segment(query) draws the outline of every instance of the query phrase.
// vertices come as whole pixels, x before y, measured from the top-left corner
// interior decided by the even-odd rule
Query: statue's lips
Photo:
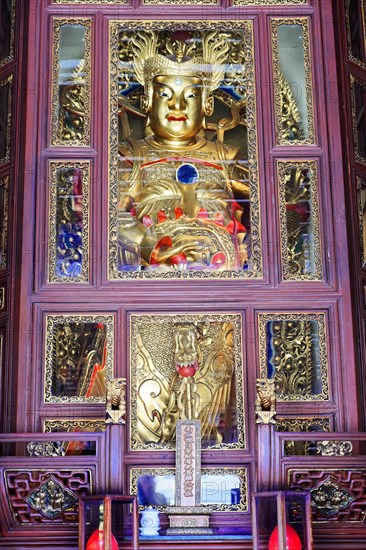
[[[171,122],[183,122],[187,120],[188,118],[188,117],[184,115],[180,116],[169,115],[167,118],[168,121]]]

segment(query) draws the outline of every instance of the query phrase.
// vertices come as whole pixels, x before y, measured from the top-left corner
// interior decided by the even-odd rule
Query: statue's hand
[[[209,236],[203,235],[194,236],[190,235],[180,234],[173,238],[167,236],[160,239],[153,249],[150,260],[150,264],[157,264],[180,265],[197,263],[203,266],[210,266],[214,257],[221,252],[214,246],[215,244]]]

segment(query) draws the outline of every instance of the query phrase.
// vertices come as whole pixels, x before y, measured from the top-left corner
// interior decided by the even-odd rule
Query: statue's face
[[[150,118],[151,128],[156,138],[164,142],[190,143],[202,127],[204,115],[202,80],[200,78],[192,76],[172,76],[162,75],[154,78],[153,83],[152,100],[150,114]]]

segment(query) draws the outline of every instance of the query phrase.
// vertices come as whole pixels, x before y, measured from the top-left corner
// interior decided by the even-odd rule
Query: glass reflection
[[[355,110],[354,117],[355,117],[354,122],[355,128],[354,128],[356,140],[356,155],[362,162],[366,162],[366,120],[365,116],[366,94],[366,85],[359,81],[353,82],[352,88],[354,96],[354,106]]]
[[[228,506],[239,506],[241,499],[241,482],[239,474],[228,473],[224,474],[214,473],[214,474],[203,472],[201,478],[201,504],[215,507]],[[138,476],[137,483],[138,501],[140,506],[146,507],[150,506],[161,507],[175,505],[175,474],[147,474]]]
[[[286,223],[286,234],[287,246],[285,252],[286,256],[283,260],[284,266],[284,279],[291,279],[312,278],[312,276],[322,276],[319,272],[319,232],[317,216],[316,170],[304,165],[287,166],[283,172],[285,201]]]
[[[11,55],[12,39],[12,18],[13,0],[0,0],[0,65],[5,61],[9,60]]]
[[[74,322],[66,323],[54,323],[53,338],[54,361],[52,367],[52,395],[56,397],[105,397],[106,391],[105,383],[106,359],[105,355],[106,335],[106,326],[103,322],[93,323]]]
[[[86,82],[85,67],[85,58],[86,30],[84,25],[80,24],[61,24],[60,28],[59,51],[59,70],[58,75],[59,97],[59,138],[64,142],[83,142],[85,135],[84,129],[85,117],[85,86]]]
[[[11,98],[11,76],[7,80],[0,82],[0,162],[5,162],[9,160],[10,138],[10,127],[11,119],[10,121]]]
[[[83,263],[87,262],[84,257],[85,237],[84,223],[87,221],[83,219],[84,212],[83,203],[83,170],[79,168],[66,167],[57,169],[55,175],[55,192],[51,194],[51,224],[55,224],[54,230],[55,236],[55,254],[54,269],[54,273],[51,273],[51,280],[80,279],[83,273]],[[52,212],[54,205],[56,209],[55,215],[53,220]]]
[[[307,27],[304,27],[300,24],[279,24],[277,27],[277,38],[278,58],[279,68],[284,79],[281,83],[282,131],[282,139],[290,141],[301,141],[312,139],[309,130],[309,117],[312,117],[312,113],[309,113],[309,100],[311,100],[308,96],[311,92],[311,86],[309,70],[305,63],[305,51],[307,39]],[[276,85],[278,86],[280,81],[279,75],[277,75],[278,80]]]
[[[9,179],[7,177],[0,180],[0,269],[5,269],[7,265],[7,242],[8,220],[8,183]]]
[[[357,175],[358,200],[359,208],[360,234],[361,240],[361,264],[364,269],[366,266],[366,179]]]
[[[242,31],[175,31],[171,29],[162,31],[120,31],[118,35],[119,53],[118,73],[119,147],[118,185],[115,189],[116,201],[112,201],[114,211],[116,205],[116,239],[111,241],[113,264],[117,276],[151,274],[159,275],[236,270],[247,271],[252,267],[251,257],[250,230],[251,224],[249,171],[248,166],[247,89],[244,40]]]
[[[364,16],[364,0],[346,0],[346,6],[348,22],[349,25],[348,34],[349,47],[352,55],[355,59],[365,62],[365,42],[364,27],[365,23]]]
[[[303,320],[275,320],[266,322],[267,344],[267,377],[275,380],[276,395],[280,399],[286,398],[291,399],[305,399],[310,396],[321,395],[323,390],[319,343],[319,327],[317,321]]]

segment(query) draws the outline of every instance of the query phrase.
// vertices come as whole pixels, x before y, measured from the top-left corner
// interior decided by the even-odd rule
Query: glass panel
[[[356,62],[358,61],[365,62],[365,23],[364,16],[365,0],[345,0],[346,6],[347,37],[348,41],[349,58]]]
[[[366,268],[366,179],[360,176],[356,176],[357,182],[359,213],[360,242],[361,248],[361,264],[363,268]]]
[[[308,18],[299,18],[286,20],[272,20],[273,60],[275,96],[276,129],[277,145],[306,144],[314,143],[313,101],[312,96],[312,82],[310,62]]]
[[[307,161],[303,162],[278,162],[277,167],[280,202],[282,268],[284,280],[297,280],[322,279],[322,274],[320,243],[319,212],[317,186],[318,179],[316,162]]]
[[[15,11],[15,0],[0,0],[0,67],[9,61],[13,58],[14,33]]]
[[[54,23],[54,44],[53,49],[54,63],[53,88],[52,145],[90,145],[90,66],[91,44],[91,19],[84,19],[62,20],[56,19]]]
[[[85,432],[92,433],[105,431],[105,420],[95,419],[80,419],[70,420],[48,419],[44,421],[44,426],[43,431],[47,433],[48,432],[56,433],[61,432],[71,432],[69,433]],[[71,442],[63,441],[62,445],[66,455],[86,455],[91,454],[95,455],[96,449],[96,445],[95,441],[69,441]]]
[[[224,467],[219,470],[212,468],[202,468],[201,485],[201,499],[203,505],[210,505],[214,511],[247,511],[247,472],[245,468],[226,468]],[[160,510],[164,510],[166,506],[174,506],[175,502],[175,470],[166,468],[156,469],[133,468],[130,470],[131,480],[131,484],[130,488],[131,494],[137,494],[140,510],[152,506]]]
[[[143,450],[167,448],[175,449],[175,432],[176,420],[184,418],[190,419],[195,418],[201,421],[202,448],[245,448],[243,396],[241,333],[241,315],[205,315],[131,315],[131,354],[130,359],[131,381],[131,450]],[[186,378],[194,376],[194,395],[189,401]]]
[[[100,315],[90,316],[57,316],[47,315],[46,354],[46,377],[45,402],[104,402],[106,393],[105,379],[112,376],[113,355],[113,316]]]
[[[11,120],[12,98],[12,75],[0,82],[0,164],[7,163],[10,159],[10,151],[11,129]]]
[[[252,30],[252,22],[236,24],[206,22],[207,30],[197,30],[193,24],[159,22],[159,30],[147,30],[132,22],[126,28],[115,22],[111,26],[111,76],[110,167],[109,171],[110,193],[110,278],[183,277],[234,277],[260,276],[261,262],[259,244],[259,212],[257,181],[257,156],[255,130],[255,99]]]
[[[365,116],[366,94],[366,83],[355,79],[351,74],[352,107],[353,125],[355,148],[355,156],[356,160],[364,164],[366,163],[366,120]]]
[[[9,180],[9,176],[0,179],[0,269],[6,269],[7,265],[7,249],[8,227],[8,198]]]
[[[49,282],[83,282],[88,280],[88,218],[89,162],[68,163],[62,162],[50,162],[50,237]]]
[[[274,379],[277,399],[281,401],[298,401],[325,400],[329,398],[326,353],[324,315],[320,314],[315,316],[296,314],[260,314],[259,328],[260,334],[261,364],[261,372],[262,378]]]

